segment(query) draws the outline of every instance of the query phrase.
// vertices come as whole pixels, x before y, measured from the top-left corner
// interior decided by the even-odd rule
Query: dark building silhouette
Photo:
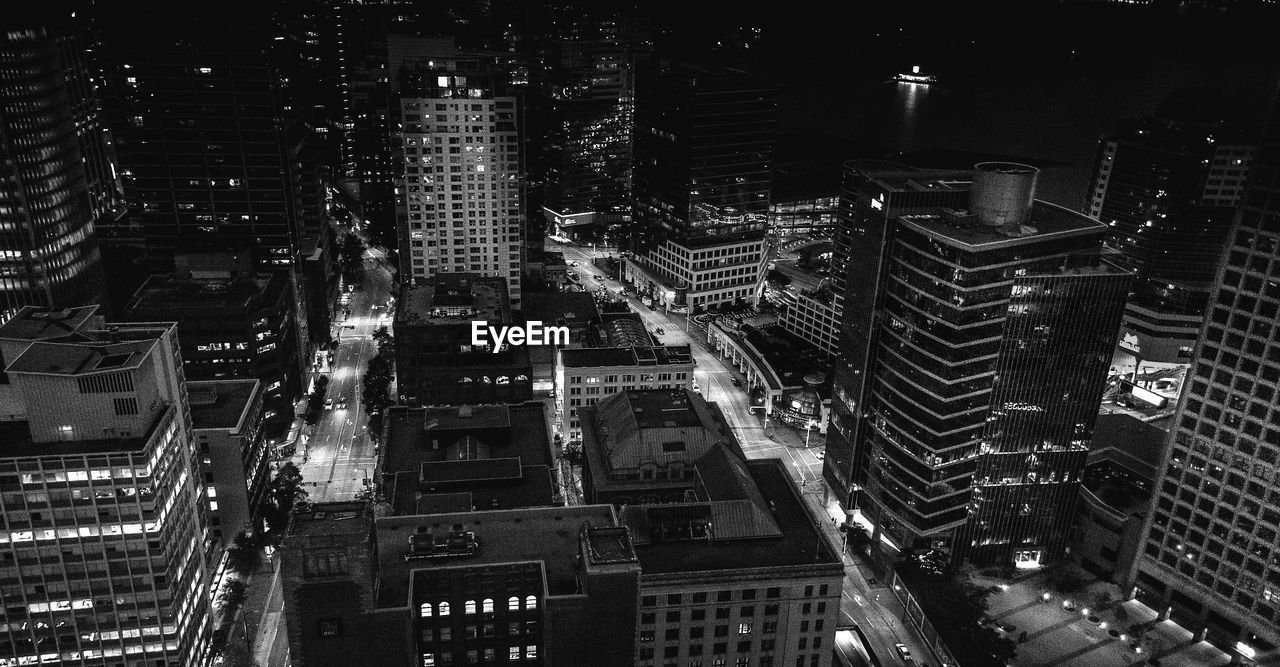
[[[294,400],[302,394],[302,356],[297,341],[298,316],[288,275],[280,272],[255,272],[248,257],[216,254],[178,255],[175,273],[152,275],[139,289],[124,310],[129,321],[177,321],[185,374],[190,380],[257,379],[262,383],[264,436],[268,439],[281,439],[294,419]]]
[[[539,240],[548,224],[563,234],[603,239],[602,234],[630,219],[631,134],[633,121],[635,16],[605,4],[577,6],[573,3],[555,0],[540,9],[538,18],[545,22],[539,29],[537,66],[532,67],[528,103],[531,197],[540,195],[540,213],[544,218],[544,225],[531,225],[530,240]]]
[[[1164,362],[1189,360],[1208,303],[1220,258],[1238,202],[1243,193],[1254,149],[1254,133],[1226,122],[1227,102],[1205,90],[1191,89],[1170,95],[1159,107],[1154,116],[1122,121],[1116,134],[1101,139],[1087,213],[1109,226],[1108,245],[1121,251],[1115,262],[1136,275],[1126,309],[1120,346],[1142,360]]]
[[[65,307],[102,303],[104,293],[101,257],[94,229],[95,202],[90,193],[76,122],[74,102],[82,102],[85,94],[81,77],[72,75],[83,68],[62,62],[57,30],[35,21],[6,30],[0,37],[0,143],[0,319],[7,319],[25,305]]]
[[[105,22],[103,53],[110,99],[107,105],[136,239],[117,238],[116,242],[141,244],[161,271],[177,252],[194,249],[251,252],[258,269],[287,270],[295,266],[297,246],[296,201],[277,88],[266,49],[271,36],[266,18],[241,17],[236,23],[204,11],[188,16],[162,15],[166,30],[155,30],[156,16],[144,21],[126,11]]]
[[[1275,396],[1280,383],[1280,329],[1276,326],[1280,303],[1280,110],[1274,110],[1254,159],[1253,176],[1231,231],[1214,293],[1174,422],[1168,449],[1158,471],[1155,505],[1149,519],[1135,582],[1139,599],[1239,658],[1275,660],[1280,643],[1280,479],[1275,474],[1280,455],[1280,408]]]

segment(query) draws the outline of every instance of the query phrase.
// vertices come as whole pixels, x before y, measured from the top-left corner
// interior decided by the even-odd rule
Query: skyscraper
[[[879,303],[882,298],[887,265],[886,241],[892,219],[904,214],[930,212],[945,207],[962,207],[968,202],[971,171],[927,171],[888,161],[851,161],[844,164],[831,270],[833,320],[840,323],[837,360],[834,370],[831,420],[824,463],[824,479],[839,492],[846,510],[857,506],[857,488],[866,481],[856,475],[865,472],[865,462],[855,454],[865,455],[865,448],[854,447],[866,436],[861,435],[869,425],[869,414],[863,409],[874,365]]]
[[[614,8],[602,9],[604,5],[575,6],[558,0],[543,10],[549,24],[541,44],[539,67],[534,68],[529,107],[530,126],[537,127],[537,161],[530,160],[536,172],[530,174],[531,186],[540,185],[542,216],[561,233],[574,233],[577,229],[593,227],[591,239],[630,218],[629,195],[633,109],[633,53],[629,25],[632,18]]]
[[[1135,581],[1138,598],[1223,647],[1249,659],[1280,648],[1280,480],[1276,467],[1280,457],[1280,413],[1275,394],[1280,382],[1280,327],[1276,326],[1280,302],[1280,110],[1275,109],[1254,159],[1254,173],[1230,234],[1217,288],[1197,343],[1195,360],[1175,418],[1163,470]]]
[[[861,239],[880,242],[880,259],[866,267],[883,272],[866,284],[875,286],[867,355],[854,358],[866,386],[840,399],[863,400],[859,413],[870,422],[855,432],[857,440],[841,454],[860,465],[851,476],[866,488],[855,500],[875,528],[875,544],[883,535],[901,549],[936,548],[951,550],[954,558],[987,562],[1015,558],[1031,564],[1053,559],[1060,552],[1104,383],[1129,277],[1102,261],[1105,227],[1081,214],[1034,200],[1037,169],[1010,163],[981,163],[974,168],[966,211],[942,203],[931,211],[897,215]],[[875,257],[875,246],[860,250]]]
[[[1108,244],[1121,252],[1115,262],[1135,273],[1133,289],[1126,307],[1120,346],[1142,361],[1172,362],[1189,360],[1212,289],[1220,256],[1247,177],[1254,147],[1248,131],[1225,122],[1226,103],[1204,90],[1191,89],[1170,95],[1151,117],[1122,121],[1117,133],[1101,140],[1088,213],[1109,227]]]
[[[114,17],[103,48],[111,99],[108,107],[132,218],[150,257],[164,270],[178,250],[204,249],[252,251],[257,267],[271,271],[294,267],[297,234],[288,156],[266,46],[271,36],[262,28],[267,21],[223,24],[207,11],[198,16],[166,16],[166,31],[154,31],[155,19],[133,23],[128,11]]]
[[[399,84],[403,150],[403,186],[400,205],[402,222],[398,227],[402,274],[408,278],[425,279],[441,273],[468,272],[505,280],[511,308],[519,308],[524,257],[524,211],[520,137],[517,119],[517,101],[504,71],[491,57],[458,53],[404,73]]]
[[[8,318],[25,305],[65,307],[101,303],[103,292],[101,260],[93,225],[94,210],[89,194],[70,99],[55,33],[48,27],[34,23],[0,33],[0,153],[0,320]]]
[[[712,68],[652,60],[639,68],[637,75],[633,163],[633,207],[630,244],[634,255],[626,260],[626,278],[661,306],[695,310],[758,298],[767,262],[764,237],[770,200],[772,150],[776,119],[777,91],[744,71],[721,67]]]
[[[104,325],[94,306],[56,310],[26,307],[0,328],[0,351],[7,366],[0,378],[1,430],[0,469],[0,512],[5,520],[0,538],[6,557],[0,560],[0,590],[5,602],[5,622],[0,625],[0,655],[9,664],[117,664],[125,661],[175,665],[202,664],[210,640],[210,599],[204,547],[210,538],[190,412],[174,323]]]

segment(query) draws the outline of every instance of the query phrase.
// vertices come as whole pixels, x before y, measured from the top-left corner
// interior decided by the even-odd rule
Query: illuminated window
[[[526,597],[525,603],[526,609],[536,609],[538,604],[536,596],[530,595]]]
[[[483,600],[483,613],[494,613],[494,602],[492,598],[487,598]]]
[[[526,658],[533,659],[537,657],[537,645],[527,645],[526,648]]]
[[[509,611],[515,611],[520,609],[520,602],[518,597],[514,596],[509,598],[508,607]]]
[[[465,606],[464,613],[469,615],[471,614],[475,614],[477,610],[476,602],[473,600],[469,600],[465,602]]]
[[[450,603],[443,601],[438,604],[438,610],[439,616],[450,616]]]
[[[426,617],[431,617],[433,614],[433,606],[429,603],[423,603],[420,607],[420,616],[425,618]]]

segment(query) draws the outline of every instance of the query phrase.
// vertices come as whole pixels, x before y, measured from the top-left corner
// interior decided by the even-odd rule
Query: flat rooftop
[[[921,169],[897,162],[882,160],[854,160],[846,163],[846,169],[853,169],[888,192],[929,191],[948,190],[966,192],[971,186],[973,170]]]
[[[561,363],[567,368],[584,368],[618,366],[656,366],[680,364],[693,364],[690,349],[688,345],[667,347],[613,347],[591,348],[570,348],[560,350]]]
[[[681,389],[653,389],[651,390],[634,390],[626,392],[635,421],[640,428],[658,428],[703,425],[698,413],[694,408],[685,390]]]
[[[1088,235],[1102,236],[1107,228],[1104,224],[1085,215],[1057,205],[1037,200],[1033,204],[1029,219],[1025,224],[999,227],[981,224],[975,219],[964,224],[958,224],[947,216],[939,214],[902,216],[898,218],[905,226],[913,228],[967,252],[975,252]]]
[[[466,323],[475,320],[484,320],[492,322],[509,322],[511,318],[505,282],[499,278],[491,278],[469,273],[437,274],[425,284],[403,286],[398,300],[395,318],[396,324],[435,325]]]
[[[254,379],[235,380],[191,381],[187,382],[188,396],[194,429],[234,429],[238,427],[259,387],[259,381]]]
[[[128,307],[128,312],[155,310],[209,310],[253,308],[256,299],[278,293],[284,288],[284,282],[266,273],[250,277],[210,279],[180,278],[165,274],[153,275],[136,291]]]
[[[97,372],[137,369],[155,344],[156,340],[136,340],[119,342],[60,342],[38,341],[33,343],[4,369],[10,373],[23,373],[61,375],[78,375]]]
[[[25,306],[9,320],[0,325],[0,338],[19,340],[44,340],[60,338],[75,332],[85,325],[99,308],[95,305],[57,310],[51,310],[34,306]]]
[[[408,600],[410,571],[447,567],[478,567],[491,564],[525,561],[543,562],[549,595],[569,595],[577,592],[576,563],[579,552],[579,531],[584,526],[615,526],[612,507],[605,505],[503,510],[380,518],[375,521],[379,574],[375,598],[379,607],[404,607]],[[473,556],[434,560],[404,561],[403,556],[408,549],[408,538],[422,526],[439,536],[458,523],[476,534],[481,549]]]
[[[839,556],[833,551],[806,509],[780,459],[764,459],[745,462],[746,468],[769,509],[775,524],[781,531],[780,535],[765,537],[658,542],[636,545],[635,550],[644,575],[699,572],[746,568],[817,565],[831,565],[837,572],[844,568]]]
[[[601,316],[594,296],[584,292],[530,292],[522,295],[522,313],[525,321],[541,320],[545,324],[576,326],[584,326],[589,323],[600,321]]]
[[[308,512],[296,512],[289,526],[289,535],[313,538],[331,538],[336,543],[346,542],[353,536],[360,536],[368,531],[372,513],[368,504],[361,502],[333,502],[311,504]]]

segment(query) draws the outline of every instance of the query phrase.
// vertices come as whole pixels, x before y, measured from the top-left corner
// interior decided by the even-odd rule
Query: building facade
[[[442,273],[472,273],[505,280],[512,307],[519,308],[524,258],[524,229],[523,182],[516,98],[500,72],[480,67],[480,61],[458,54],[454,59],[412,72],[401,84],[403,192],[399,241],[404,276],[423,280]]]
[[[24,306],[66,307],[101,303],[104,297],[103,272],[94,223],[94,203],[91,199],[69,90],[56,34],[49,26],[15,26],[0,37],[0,99],[0,213],[0,318],[10,318]]]
[[[260,517],[270,479],[269,460],[265,438],[261,429],[263,397],[261,381],[252,379],[217,381],[194,381],[188,383],[188,396],[192,414],[195,438],[201,457],[200,473],[203,479],[210,530],[214,543],[224,549],[230,545],[238,532],[257,533],[262,527]]]
[[[6,603],[6,622],[0,626],[0,663],[10,665],[55,661],[106,666],[131,661],[173,666],[199,664],[205,659],[212,629],[205,550],[207,543],[204,489],[196,482],[199,467],[174,323],[106,326],[90,307],[52,311],[28,307],[0,327],[0,347],[6,363],[0,395],[4,405],[4,451],[0,463],[0,507],[6,524],[0,538],[0,586]]]
[[[863,465],[853,476],[864,489],[854,501],[874,527],[873,544],[884,534],[898,548],[948,549],[958,560],[1012,559],[1015,544],[1029,562],[1047,562],[1061,554],[1109,365],[1112,346],[1128,276],[1102,262],[1105,227],[1083,215],[1033,200],[1037,169],[1009,163],[981,163],[975,167],[967,211],[943,207],[930,214],[918,213],[889,220],[884,234],[884,277],[874,298],[880,304],[865,382],[862,410],[871,422],[853,445],[852,459]]]
[[[844,166],[837,227],[830,273],[832,293],[831,318],[840,323],[833,387],[831,418],[824,464],[824,478],[843,498],[842,504],[849,513],[857,506],[856,494],[865,480],[857,474],[866,469],[865,450],[855,447],[869,427],[869,412],[865,411],[876,355],[878,313],[888,270],[887,248],[892,239],[890,220],[904,214],[933,211],[945,207],[963,207],[967,202],[972,173],[963,171],[921,171],[893,162],[869,161],[849,161]]]
[[[652,298],[655,304],[670,308],[699,311],[737,303],[756,302],[760,296],[768,262],[763,233],[753,233],[727,240],[716,237],[703,237],[691,242],[663,241],[647,255],[625,257],[623,275],[626,281],[636,285],[638,292]]]
[[[694,364],[689,346],[666,347],[620,347],[563,349],[559,351],[556,372],[557,419],[559,432],[565,441],[581,440],[582,430],[578,415],[578,408],[592,405],[616,393],[640,389],[692,389]]]
[[[1216,291],[1199,338],[1187,390],[1183,392],[1156,488],[1155,506],[1148,520],[1135,586],[1139,599],[1240,658],[1274,656],[1280,645],[1280,567],[1275,559],[1280,549],[1280,477],[1275,476],[1280,442],[1275,392],[1280,382],[1280,342],[1275,324],[1280,303],[1280,195],[1280,113],[1274,111],[1254,160],[1255,175],[1232,228]]]
[[[1100,141],[1088,213],[1109,227],[1108,245],[1120,251],[1117,263],[1135,273],[1133,292],[1127,303],[1124,328],[1118,345],[1142,361],[1189,362],[1213,287],[1220,256],[1229,233],[1235,207],[1243,193],[1255,147],[1247,131],[1204,116],[1207,101],[1184,99],[1190,94],[1184,91],[1167,99],[1154,117],[1123,121],[1117,133]],[[1225,108],[1214,111],[1225,116]]]
[[[294,419],[294,400],[302,394],[303,351],[299,349],[296,307],[288,273],[255,273],[248,258],[218,255],[180,255],[180,273],[153,276],[139,289],[124,312],[131,321],[178,321],[185,373],[192,380],[217,380],[252,377],[263,382],[263,420],[269,439],[284,436]]]

